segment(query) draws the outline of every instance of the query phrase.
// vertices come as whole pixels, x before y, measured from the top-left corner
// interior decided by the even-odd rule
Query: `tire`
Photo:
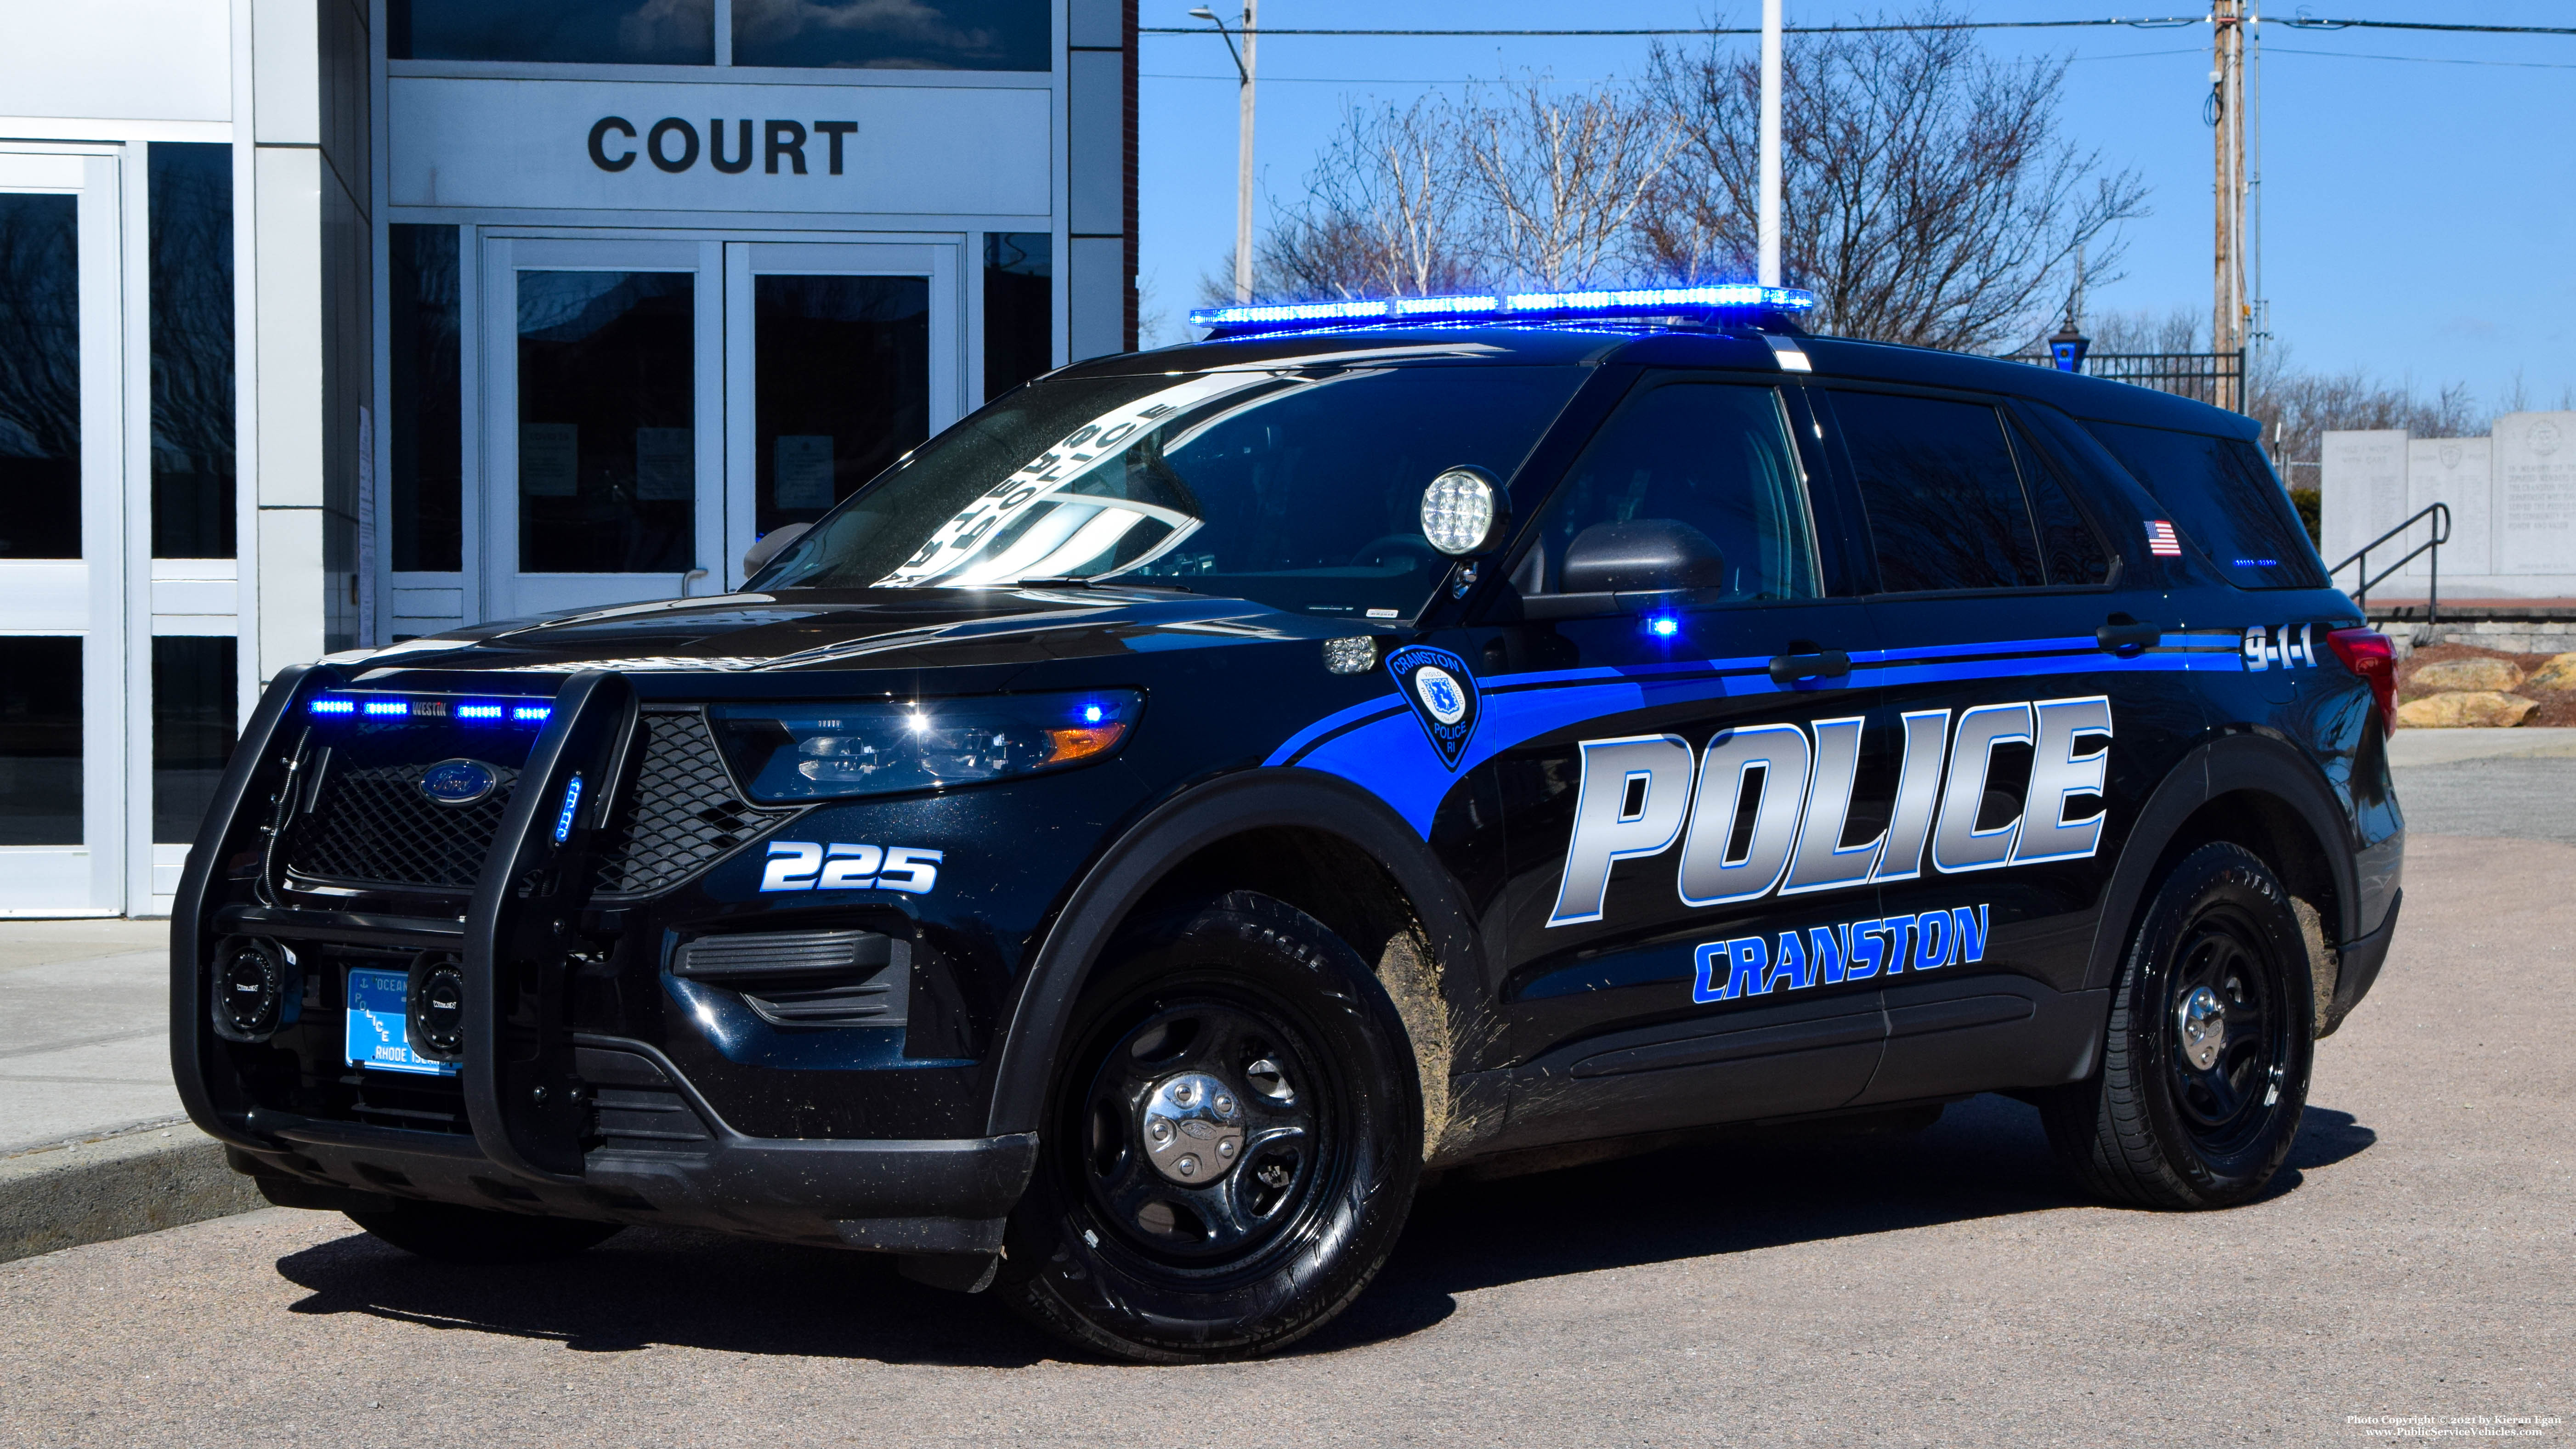
[[[1277,1350],[1333,1319],[1366,1287],[1396,1244],[1419,1180],[1422,1106],[1408,1038],[1391,1001],[1358,953],[1316,920],[1270,897],[1239,891],[1163,917],[1121,938],[1077,1006],[1052,1085],[1038,1168],[1010,1222],[997,1290],[1020,1315],[1072,1344],[1130,1360],[1170,1364],[1249,1357]]]
[[[2314,1013],[2307,952],[2288,894],[2260,859],[2233,843],[2212,843],[2192,851],[2163,879],[2140,922],[2114,995],[2101,1067],[2091,1079],[2059,1089],[2041,1099],[2043,1119],[2054,1151],[2087,1190],[2110,1201],[2160,1209],[2195,1210],[2236,1205],[2262,1192],[2284,1160],[2296,1135],[2308,1090],[2314,1040]]]
[[[533,1216],[436,1203],[406,1202],[390,1210],[348,1211],[346,1216],[374,1237],[415,1256],[446,1263],[484,1265],[533,1263],[568,1257],[595,1246],[622,1230],[621,1224],[584,1220]]]

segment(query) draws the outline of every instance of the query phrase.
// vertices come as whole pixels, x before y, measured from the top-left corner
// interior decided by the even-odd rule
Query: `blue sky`
[[[2355,369],[2423,391],[2465,382],[2482,410],[2500,406],[2519,377],[2532,407],[2556,407],[2576,386],[2576,37],[2474,36],[2362,30],[2311,32],[2268,25],[2263,48],[2264,266],[2275,334],[2304,368]],[[2092,290],[2089,311],[2210,307],[2211,137],[2200,116],[2207,87],[2209,29],[1985,32],[1994,55],[2071,57],[2063,119],[2069,136],[2146,181],[2151,215],[2128,225],[2124,280]],[[1637,74],[1651,42],[1627,39],[1374,39],[1268,36],[1261,45],[1257,225],[1274,196],[1291,196],[1348,104],[1400,102],[1442,85],[1529,69],[1580,83]],[[1236,100],[1233,69],[1215,36],[1141,38],[1141,269],[1156,305],[1176,323],[1232,246]],[[1265,26],[1487,27],[1754,24],[1758,3],[1711,6],[1680,0],[1478,0],[1261,0]],[[2576,26],[2571,0],[2390,4],[2313,0],[2311,12],[2340,17]],[[1965,12],[1983,20],[2206,13],[2194,0],[1989,0]],[[1869,13],[1853,5],[1787,0],[1789,23],[1825,23]],[[1185,25],[1192,0],[1142,0],[1143,25]]]

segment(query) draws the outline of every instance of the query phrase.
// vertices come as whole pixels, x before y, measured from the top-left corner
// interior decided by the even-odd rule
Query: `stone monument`
[[[2321,552],[2331,568],[2409,515],[2408,435],[2403,429],[2324,432],[2321,450]],[[2376,573],[2405,550],[2392,545],[2383,552],[2376,550],[2369,566]],[[2338,571],[2334,581],[2349,592],[2358,585],[2355,568]]]
[[[2576,575],[2576,413],[2508,413],[2494,423],[2495,484],[2494,535],[2496,572],[2511,575]]]
[[[2490,573],[2491,440],[2487,438],[2412,439],[2408,446],[2408,514],[2439,502],[2451,508],[2451,541],[2440,550],[2440,572],[2455,593],[2458,579]],[[2432,560],[2429,555],[2408,563],[2403,578],[2430,580]]]
[[[2510,413],[2497,419],[2488,438],[2411,439],[2398,429],[2326,432],[2321,448],[2321,551],[2330,567],[2432,502],[2446,503],[2452,509],[2452,534],[2440,558],[2440,590],[2445,600],[2562,600],[2576,597],[2576,411]],[[2430,582],[2429,561],[2420,557],[2377,587],[2373,603],[2422,600]],[[2374,572],[2428,536],[2429,521],[2373,554]],[[2333,582],[2349,593],[2358,586],[2358,569],[2338,569]]]

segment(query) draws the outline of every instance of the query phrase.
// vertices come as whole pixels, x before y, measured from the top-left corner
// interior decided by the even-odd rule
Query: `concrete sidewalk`
[[[265,1205],[248,1181],[225,1168],[220,1147],[186,1120],[167,1065],[167,921],[82,920],[0,922],[0,1261],[243,1211]]]

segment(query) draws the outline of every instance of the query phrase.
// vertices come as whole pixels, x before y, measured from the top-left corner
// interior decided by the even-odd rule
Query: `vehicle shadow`
[[[1462,1293],[1523,1281],[2091,1204],[2051,1160],[2035,1110],[1989,1095],[1952,1106],[1937,1125],[1916,1134],[1835,1136],[1791,1131],[1498,1181],[1451,1181],[1423,1193],[1391,1262],[1350,1310],[1290,1353],[1330,1352],[1403,1337],[1447,1319]],[[555,1341],[574,1351],[615,1352],[657,1345],[948,1366],[1017,1367],[1069,1355],[1064,1347],[1024,1326],[991,1300],[932,1290],[898,1277],[885,1257],[746,1241],[685,1230],[633,1228],[579,1258],[535,1267],[467,1268],[425,1263],[357,1233],[280,1258],[279,1274],[310,1292],[291,1311],[312,1314],[358,1313],[431,1327]],[[2268,1196],[2295,1190],[2302,1176],[2368,1150],[2376,1136],[2346,1113],[2311,1106],[2289,1160]]]

